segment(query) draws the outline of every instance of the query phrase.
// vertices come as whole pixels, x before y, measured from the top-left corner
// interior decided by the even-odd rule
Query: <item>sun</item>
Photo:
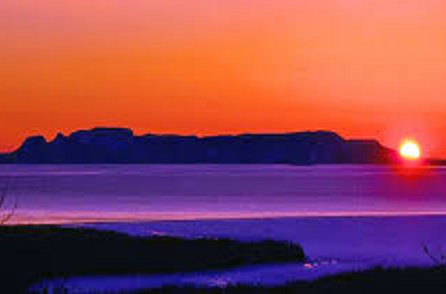
[[[412,140],[406,140],[401,144],[400,149],[400,154],[404,159],[411,160],[418,160],[421,156],[421,151],[418,143]]]

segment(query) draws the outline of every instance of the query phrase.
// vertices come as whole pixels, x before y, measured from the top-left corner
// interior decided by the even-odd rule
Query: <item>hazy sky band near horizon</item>
[[[95,0],[61,1],[20,0],[0,2],[0,135],[0,151],[15,149],[27,135],[40,133],[51,139],[58,131],[68,133],[76,129],[98,126],[124,126],[133,128],[137,133],[157,133],[204,134],[259,132],[282,132],[321,129],[335,130],[345,137],[375,138],[394,149],[404,137],[410,136],[420,141],[426,155],[446,157],[446,98],[446,54],[446,2],[438,0],[412,1],[354,0],[244,1],[189,1]]]

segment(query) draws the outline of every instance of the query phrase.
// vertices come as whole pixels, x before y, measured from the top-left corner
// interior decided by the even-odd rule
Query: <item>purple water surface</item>
[[[431,168],[360,166],[319,166],[309,167],[248,165],[98,166],[63,166],[0,166],[0,185],[7,182],[9,189],[8,206],[18,200],[18,208],[13,223],[63,223],[78,224],[137,235],[161,234],[184,237],[233,238],[243,240],[259,240],[267,238],[292,241],[301,244],[313,262],[305,266],[301,264],[275,265],[242,268],[225,271],[160,276],[99,277],[71,278],[61,282],[72,289],[91,291],[117,288],[130,290],[157,287],[168,284],[194,284],[224,286],[231,283],[280,284],[292,280],[317,278],[328,274],[376,266],[429,266],[433,264],[422,248],[426,245],[432,253],[442,254],[446,243],[446,168]],[[50,287],[56,287],[60,281],[48,281]]]
[[[15,222],[69,222],[135,220],[262,217],[292,216],[363,215],[442,214],[446,212],[446,168],[430,168],[363,166],[325,166],[303,167],[280,165],[130,165],[92,166],[60,165],[13,166],[3,165],[0,169],[0,188],[5,182],[9,185],[10,202],[17,198],[19,203]]]

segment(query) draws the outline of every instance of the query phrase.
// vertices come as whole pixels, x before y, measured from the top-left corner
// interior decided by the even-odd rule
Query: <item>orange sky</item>
[[[446,2],[441,0],[308,0],[286,1],[240,0],[229,1],[169,0],[158,1],[142,0],[19,0],[0,1],[0,150],[13,150],[28,135],[42,133],[50,139],[59,131],[67,133],[76,129],[97,126],[128,126],[138,132],[200,134],[255,132],[278,132],[320,129],[334,130],[347,137],[375,138],[394,148],[408,135],[420,141],[426,155],[446,157]]]

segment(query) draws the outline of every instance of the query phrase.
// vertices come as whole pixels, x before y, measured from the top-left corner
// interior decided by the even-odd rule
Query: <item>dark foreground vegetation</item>
[[[254,243],[245,243],[227,240],[196,239],[192,240],[164,237],[139,238],[112,232],[104,232],[86,229],[74,229],[51,226],[21,226],[17,227],[0,227],[0,259],[2,263],[0,270],[0,293],[26,293],[29,287],[45,279],[87,275],[146,274],[200,271],[212,269],[221,269],[242,265],[274,262],[305,261],[304,251],[297,245],[285,242],[266,241]],[[440,266],[433,268],[387,269],[378,269],[329,277],[312,282],[297,282],[275,287],[251,286],[240,286],[234,285],[223,289],[217,288],[203,288],[191,286],[183,287],[166,287],[155,290],[140,291],[140,293],[312,293],[424,293],[446,293],[446,267]]]
[[[200,239],[191,240],[166,237],[133,237],[123,234],[85,229],[74,229],[51,226],[12,226],[0,228],[0,292],[5,293],[13,293],[24,292],[32,285],[44,279],[77,275],[138,274],[185,272],[200,271],[212,269],[220,269],[243,265],[278,262],[305,261],[305,254],[300,246],[286,242],[267,241],[248,243],[219,239],[220,240]]]
[[[382,269],[375,269],[367,271],[355,273],[345,274],[325,278],[312,282],[297,282],[277,287],[236,286],[232,286],[222,289],[217,288],[177,287],[165,287],[161,289],[149,291],[141,291],[141,293],[221,293],[229,294],[234,293],[303,293],[316,294],[323,293],[360,294],[376,293],[380,294],[389,293],[446,293],[446,267],[431,268],[391,269],[386,270]]]

